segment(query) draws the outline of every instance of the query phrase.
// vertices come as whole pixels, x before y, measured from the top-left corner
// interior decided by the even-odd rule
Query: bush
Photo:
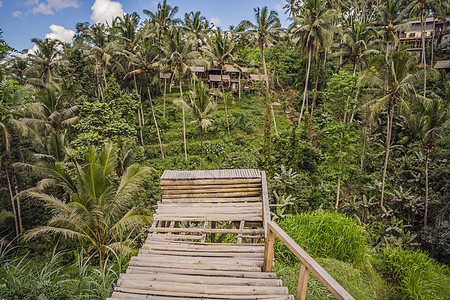
[[[280,227],[284,229],[288,235],[292,237],[301,247],[313,257],[326,257],[348,262],[358,267],[364,265],[368,256],[368,247],[366,239],[366,231],[352,219],[342,214],[337,214],[327,211],[318,211],[314,212],[306,213],[283,219],[278,222]],[[296,262],[296,257],[279,241],[275,244],[276,252],[283,260],[287,261]]]
[[[329,258],[318,258],[317,261],[323,268],[357,300],[386,299],[392,299],[396,298],[393,291],[383,279],[371,268],[366,268],[362,270],[355,268],[352,264]],[[288,287],[291,294],[295,294],[297,287],[299,264],[290,265],[276,262],[274,271],[283,279],[283,284]],[[307,292],[307,299],[335,299],[333,295],[327,289],[316,277],[310,274]]]
[[[388,247],[377,253],[375,262],[375,266],[382,272],[396,283],[403,299],[449,299],[450,295],[450,278],[448,272],[448,268],[440,265],[421,251],[412,251],[398,247],[394,248]]]

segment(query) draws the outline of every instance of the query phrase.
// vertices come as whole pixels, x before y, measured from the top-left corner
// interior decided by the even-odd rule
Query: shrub
[[[283,219],[278,222],[281,227],[306,251],[313,257],[325,257],[332,258],[348,262],[356,266],[362,266],[365,262],[368,256],[368,248],[366,238],[366,231],[352,219],[342,214],[337,214],[327,211],[317,211],[315,212],[305,213]],[[279,240],[276,244],[276,252],[281,258],[292,262],[297,261],[295,257]]]
[[[352,264],[329,258],[318,258],[317,262],[357,300],[386,299],[395,299],[392,288],[389,287],[386,281],[370,267],[362,270],[355,268]],[[274,269],[278,275],[282,277],[284,285],[288,287],[291,294],[295,294],[297,287],[299,264],[289,265],[277,262]],[[335,299],[333,295],[327,289],[316,277],[310,274],[307,292],[307,299]]]
[[[449,292],[449,280],[448,269],[440,265],[421,251],[412,251],[398,247],[394,248],[388,247],[377,253],[375,261],[375,266],[382,272],[396,283],[403,299],[447,299],[450,297]]]

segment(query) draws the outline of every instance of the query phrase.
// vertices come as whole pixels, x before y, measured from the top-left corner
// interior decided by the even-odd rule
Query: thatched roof
[[[250,79],[253,81],[265,81],[266,79],[265,75],[261,74],[250,74]]]
[[[209,81],[216,82],[220,82],[221,80],[221,76],[219,75],[211,75],[210,73],[209,77]]]
[[[172,74],[173,73],[160,73],[159,76],[160,79],[170,79]]]
[[[228,67],[225,69],[227,73],[228,72],[240,73],[240,72],[237,68],[233,67]]]
[[[447,60],[443,61],[437,61],[434,67],[436,69],[450,69],[450,60]]]
[[[201,66],[190,66],[191,71],[194,72],[205,72],[205,67]]]

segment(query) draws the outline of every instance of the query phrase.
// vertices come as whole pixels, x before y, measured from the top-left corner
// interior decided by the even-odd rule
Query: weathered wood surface
[[[153,224],[149,230],[148,238],[140,250],[139,255],[131,259],[126,274],[121,274],[114,292],[110,299],[288,299],[294,299],[273,272],[262,272],[264,261],[264,247],[265,219],[268,215],[268,198],[263,195],[267,190],[264,173],[257,170],[217,170],[215,171],[165,171],[161,178],[161,200],[157,205]]]

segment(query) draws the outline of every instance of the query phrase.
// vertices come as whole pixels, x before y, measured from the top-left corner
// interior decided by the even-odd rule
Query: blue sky
[[[158,1],[150,0],[34,0],[0,0],[0,27],[3,31],[3,37],[9,45],[19,51],[33,48],[32,38],[42,38],[49,37],[58,38],[64,41],[69,41],[77,22],[100,22],[119,14],[137,12],[143,20],[145,16],[143,9],[155,11]],[[183,17],[185,12],[200,11],[208,20],[225,29],[230,25],[237,25],[242,19],[254,20],[253,8],[265,6],[278,12],[283,26],[287,26],[286,16],[282,10],[285,0],[228,0],[224,1],[210,0],[167,0],[171,6],[179,5],[178,17]]]

